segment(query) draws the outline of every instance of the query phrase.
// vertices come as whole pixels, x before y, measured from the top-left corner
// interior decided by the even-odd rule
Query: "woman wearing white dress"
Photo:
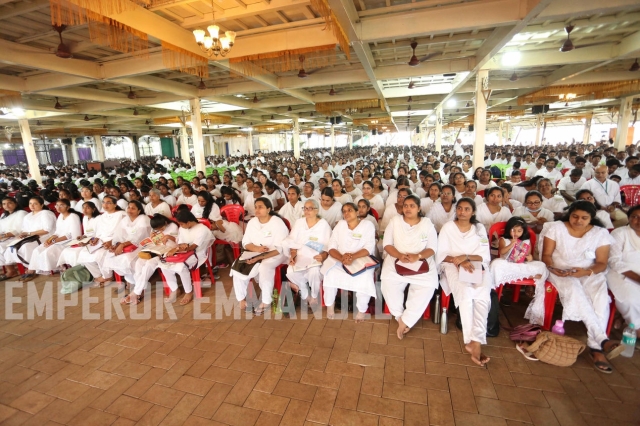
[[[114,243],[109,251],[104,257],[100,269],[103,277],[111,276],[113,272],[125,278],[125,286],[132,287],[134,282],[133,276],[135,263],[138,258],[138,253],[143,249],[139,245],[142,240],[150,235],[151,230],[149,217],[144,214],[143,208],[140,202],[133,200],[128,203],[126,215],[120,222],[116,233],[113,238]],[[135,248],[127,248],[131,246]]]
[[[95,286],[100,287],[113,278],[111,276],[103,277],[101,273],[100,266],[104,258],[113,245],[114,239],[121,222],[127,214],[117,206],[118,199],[110,195],[103,198],[103,212],[97,219],[95,225],[95,235],[86,247],[80,250],[75,263],[68,263],[72,266],[79,264],[83,264],[89,271],[94,278]],[[89,248],[94,251],[90,253]]]
[[[338,202],[343,205],[347,203],[352,203],[353,201],[352,197],[348,194],[346,192],[343,187],[342,182],[338,179],[333,179],[332,184],[332,188],[335,194],[334,199]]]
[[[274,182],[269,180],[264,184],[264,187],[266,192],[266,196],[271,200],[275,210],[279,211],[285,203],[287,194]]]
[[[148,216],[152,216],[158,213],[163,215],[168,218],[172,218],[171,207],[164,199],[163,201],[161,193],[158,189],[151,189],[149,192],[149,203],[144,206],[144,214]]]
[[[539,192],[534,190],[527,193],[524,200],[524,205],[515,209],[512,213],[512,215],[522,217],[529,226],[533,228],[537,235],[540,233],[544,224],[548,222],[554,222],[554,217],[553,212],[542,207],[543,197]]]
[[[344,188],[347,194],[351,196],[353,200],[355,200],[362,196],[362,189],[361,191],[362,181],[360,185],[361,186],[356,186],[355,182],[354,181],[351,177],[352,176],[345,176],[344,179]]]
[[[71,208],[74,210],[77,204],[77,201],[72,198],[71,193],[69,190],[65,189],[61,189],[58,191],[58,195],[59,199],[66,199],[70,201]]]
[[[455,203],[455,188],[451,185],[444,185],[441,190],[439,203],[434,203],[430,211],[428,216],[435,227],[438,234],[445,224],[454,220],[456,212]]]
[[[97,195],[93,193],[92,189],[89,187],[82,187],[80,191],[80,196],[81,194],[82,199],[76,203],[73,207],[78,213],[82,213],[83,210],[82,207],[85,202],[92,202],[100,211],[102,208],[101,202]]]
[[[294,226],[295,222],[303,216],[303,208],[305,203],[299,200],[300,194],[300,189],[295,186],[290,186],[287,191],[288,202],[280,209],[279,214],[282,218],[287,219],[292,227]]]
[[[609,270],[607,277],[609,288],[614,295],[617,308],[627,324],[635,324],[638,336],[640,337],[640,204],[631,208],[628,212],[629,224],[614,230],[611,234],[614,240],[611,249],[609,261]]]
[[[613,369],[607,360],[619,355],[623,349],[621,345],[608,339],[606,331],[610,309],[606,278],[610,248],[613,240],[596,216],[595,205],[586,201],[575,201],[569,208],[561,220],[550,225],[544,237],[541,259],[547,266],[550,272],[549,281],[557,288],[563,308],[562,315],[564,321],[582,321],[587,329],[587,345],[591,350],[595,368],[600,372],[611,373]]]
[[[239,302],[240,309],[246,309],[247,305],[246,298],[250,279],[255,278],[261,288],[261,303],[255,310],[256,315],[262,314],[270,305],[272,301],[272,294],[274,285],[275,269],[280,265],[288,261],[282,245],[289,232],[284,222],[274,210],[270,200],[265,197],[260,197],[255,202],[255,218],[249,221],[242,242],[244,250],[261,254],[245,261],[249,264],[255,264],[247,276],[232,269],[229,275],[233,277],[233,284],[236,298]]]
[[[241,242],[243,234],[242,229],[238,224],[224,220],[221,215],[219,206],[214,201],[211,195],[206,191],[202,191],[197,194],[197,203],[191,209],[192,214],[198,219],[207,218],[211,224],[211,230],[215,238],[236,243]]]
[[[379,228],[379,224],[373,215],[371,211],[372,209],[368,200],[362,198],[357,202],[358,212],[358,217],[362,220],[367,220],[371,222],[374,226],[376,231],[376,235],[378,235]]]
[[[192,206],[197,205],[197,196],[194,194],[192,186],[186,182],[181,186],[182,192],[177,198],[176,205],[186,204]]]
[[[462,194],[463,197],[471,198],[476,204],[477,207],[484,202],[484,198],[477,194],[477,182],[473,180],[468,180],[465,184],[465,190]]]
[[[22,224],[24,217],[28,214],[25,210],[18,209],[18,205],[15,199],[11,197],[7,197],[2,200],[2,206],[4,211],[0,217],[0,242],[0,266],[4,266],[6,270],[6,274],[0,275],[0,281],[12,278],[19,274],[16,265],[7,263],[4,256],[10,242],[22,232]]]
[[[85,202],[83,205],[83,215],[82,223],[83,235],[77,239],[94,238],[96,231],[95,226],[100,213],[97,207],[91,202]],[[65,265],[76,265],[78,256],[82,250],[86,251],[85,244],[80,243],[75,247],[66,247],[61,252],[57,262],[57,266],[61,267]]]
[[[576,200],[585,200],[593,203],[597,210],[596,216],[602,223],[605,228],[610,230],[614,228],[611,218],[610,213],[602,208],[595,198],[590,190],[586,189],[582,189],[577,191],[575,196]]]
[[[121,300],[121,304],[136,304],[141,301],[144,290],[155,270],[159,268],[161,264],[161,256],[156,256],[148,259],[142,258],[135,260],[133,279],[125,275],[125,279],[129,282],[136,283],[131,287],[131,292]],[[155,244],[170,247],[176,247],[178,238],[179,229],[178,225],[168,219],[164,215],[156,214],[150,220],[149,224],[152,229],[149,238],[153,240]]]
[[[351,265],[354,260],[374,254],[375,246],[375,227],[368,221],[360,221],[357,214],[357,207],[352,203],[347,203],[341,208],[344,219],[338,222],[333,231],[329,242],[328,251],[330,257],[325,262],[323,269],[329,268],[324,272],[323,286],[324,290],[324,302],[327,307],[327,315],[330,320],[335,317],[334,304],[338,290],[353,291],[355,294],[357,311],[356,322],[363,321],[371,297],[376,297],[376,287],[373,279],[374,269],[369,269],[356,276],[352,276],[343,269],[343,265]]]
[[[374,210],[376,210],[379,219],[383,217],[385,210],[385,204],[380,194],[375,194],[373,191],[374,187],[372,181],[365,181],[362,185],[362,195],[354,200],[355,203],[359,202],[360,199],[366,199]]]
[[[558,192],[555,196],[552,191],[554,187],[549,179],[544,178],[538,181],[537,186],[538,191],[542,194],[543,200],[542,207],[554,213],[563,213],[565,208],[568,206],[564,198]]]
[[[426,197],[420,199],[421,207],[421,211],[426,218],[434,204],[440,202],[440,198],[441,188],[440,184],[436,183],[432,183],[428,188],[428,192]]]
[[[198,222],[197,218],[189,211],[182,210],[177,212],[176,219],[180,227],[178,237],[177,246],[166,254],[166,258],[177,253],[193,251],[196,253],[183,262],[161,262],[160,267],[166,282],[171,291],[170,296],[164,299],[166,303],[174,303],[177,301],[178,289],[177,276],[180,276],[184,289],[185,294],[179,303],[186,306],[193,298],[193,287],[191,277],[191,270],[198,268],[205,263],[207,256],[207,251],[213,241],[213,236],[206,226]]]
[[[58,270],[58,261],[61,253],[64,249],[63,245],[57,244],[64,241],[76,239],[82,234],[81,229],[81,222],[80,215],[71,209],[69,200],[60,199],[56,203],[56,209],[59,214],[56,223],[55,234],[51,236],[42,244],[35,248],[32,254],[27,273],[46,274]]]
[[[530,233],[525,221],[519,217],[512,217],[507,221],[503,236],[499,240],[498,248],[499,256],[491,262],[491,273],[493,278],[494,288],[518,280],[531,278],[535,280],[535,288],[534,299],[525,315],[531,323],[543,325],[544,321],[544,303],[540,304],[536,299],[540,298],[544,302],[545,292],[544,284],[548,275],[546,265],[539,261],[534,261],[532,254],[535,248],[531,245]]]
[[[165,201],[170,207],[171,210],[175,206],[177,201],[175,197],[170,193],[168,185],[162,184],[157,187],[160,191],[161,195],[161,199]]]
[[[437,248],[437,233],[431,221],[423,215],[420,209],[420,199],[413,194],[404,198],[403,209],[403,216],[395,216],[385,230],[383,243],[384,249],[388,254],[383,265],[381,275],[381,290],[389,310],[398,322],[397,337],[401,340],[422,316],[439,284],[437,271],[435,263],[435,255]],[[426,262],[429,268],[428,272],[405,277],[396,272],[396,261],[412,264]],[[404,294],[408,284],[409,288],[405,307]]]
[[[333,229],[336,224],[342,217],[342,205],[334,200],[334,192],[330,187],[325,187],[322,191],[321,195],[321,199],[320,216],[326,220]]]
[[[407,187],[403,187],[395,193],[394,192],[395,203],[386,207],[385,214],[380,221],[379,233],[382,235],[385,232],[386,228],[393,218],[397,216],[401,216],[403,213],[403,207],[404,199],[408,196],[412,194],[411,190]],[[379,248],[382,253],[383,249],[381,244]]]
[[[507,207],[502,206],[503,198],[503,192],[501,187],[493,187],[485,190],[485,198],[486,202],[478,206],[476,216],[477,220],[484,225],[487,230],[488,231],[493,224],[500,222],[506,222],[513,216]]]
[[[481,366],[485,365],[490,359],[481,352],[481,345],[486,344],[487,320],[491,304],[490,293],[493,286],[489,271],[490,257],[490,252],[486,229],[475,217],[476,207],[474,201],[468,198],[463,198],[456,203],[456,220],[444,224],[438,236],[438,246],[436,262],[439,266],[441,274],[441,283],[443,290],[446,294],[453,294],[455,303],[458,308],[463,332],[463,339],[466,351],[470,353],[472,361]],[[459,275],[460,267],[469,272],[475,271],[472,262],[480,262],[483,270],[480,282],[475,283],[461,280]]]
[[[389,192],[387,188],[383,184],[381,180],[378,176],[375,176],[370,180],[373,184],[373,193],[377,195],[380,195],[383,200],[383,201],[386,205],[386,201],[389,195]]]
[[[297,220],[294,224],[291,232],[283,244],[290,252],[290,258],[287,276],[294,291],[299,291],[301,298],[307,301],[313,309],[317,306],[320,287],[322,280],[322,276],[320,272],[320,265],[299,271],[293,271],[300,252],[314,255],[313,260],[322,263],[328,256],[327,248],[331,235],[331,228],[325,220],[319,217],[319,204],[314,198],[304,202],[304,217]]]
[[[128,203],[128,202],[123,195],[119,187],[113,187],[109,189],[109,191],[110,195],[116,198],[116,204],[122,211],[126,210]]]
[[[56,221],[56,217],[54,213],[48,209],[44,209],[44,201],[41,197],[36,196],[29,198],[29,209],[32,211],[23,217],[21,232],[19,235],[22,239],[31,236],[38,236],[40,242],[46,241],[55,231]],[[21,263],[25,266],[29,264],[34,250],[40,243],[36,241],[32,241],[24,244],[17,250],[10,246],[5,251],[4,256],[8,264]],[[26,281],[35,277],[34,273],[27,272],[21,276],[21,280]]]
[[[251,186],[251,192],[246,193],[245,198],[244,204],[243,206],[245,210],[245,222],[248,222],[251,218],[255,217],[255,201],[259,198],[263,197],[262,184],[257,181]],[[248,179],[247,182],[251,182]]]

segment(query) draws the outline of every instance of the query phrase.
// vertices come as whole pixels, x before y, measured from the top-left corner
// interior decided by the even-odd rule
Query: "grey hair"
[[[151,194],[152,193],[158,195],[160,197],[162,197],[161,191],[155,188],[151,189],[150,189],[149,193]]]
[[[304,203],[304,204],[308,203],[312,203],[315,210],[316,209],[318,211],[317,216],[319,218],[321,217],[319,213],[320,209],[320,206],[317,200],[313,198],[308,198]]]

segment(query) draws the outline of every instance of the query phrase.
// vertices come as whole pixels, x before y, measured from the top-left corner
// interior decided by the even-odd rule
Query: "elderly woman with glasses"
[[[301,298],[307,301],[313,309],[316,305],[322,279],[320,272],[320,265],[328,256],[327,248],[331,235],[332,230],[328,222],[319,216],[319,203],[314,199],[309,199],[304,204],[304,217],[296,221],[291,232],[282,245],[290,250],[290,258],[287,276],[293,290],[300,293]]]
[[[528,192],[525,197],[523,206],[518,207],[513,211],[512,215],[522,217],[525,221],[536,233],[540,233],[542,227],[545,223],[554,221],[554,213],[543,207],[542,208],[543,197],[540,192],[534,190]]]

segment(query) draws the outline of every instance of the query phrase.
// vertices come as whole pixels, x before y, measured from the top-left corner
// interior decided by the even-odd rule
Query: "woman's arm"
[[[259,252],[264,253],[269,252],[269,248],[266,246],[258,245],[251,243],[244,245],[245,250],[247,250],[253,252]]]
[[[246,262],[250,264],[252,264],[278,255],[281,253],[277,250],[271,250],[247,260]]]
[[[330,256],[337,260],[341,262],[343,261],[343,255],[336,249],[330,249],[328,253]]]
[[[574,268],[573,271],[568,275],[578,278],[600,273],[604,272],[607,268],[610,248],[610,245],[604,245],[597,248],[595,253],[596,257],[594,263],[590,267],[586,268]]]

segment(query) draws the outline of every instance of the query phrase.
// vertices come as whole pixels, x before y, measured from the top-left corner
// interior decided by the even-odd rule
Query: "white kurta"
[[[429,303],[434,292],[438,287],[438,276],[434,255],[428,258],[429,271],[423,274],[408,276],[401,276],[396,272],[395,263],[397,259],[387,253],[381,272],[381,290],[391,314],[397,318],[402,317],[403,321],[408,327],[412,327],[419,319]],[[383,247],[393,246],[401,253],[407,253],[414,254],[430,248],[437,253],[437,233],[430,219],[423,217],[417,225],[412,226],[405,222],[403,216],[395,216],[387,226],[383,241]],[[404,306],[404,292],[407,284],[411,284],[405,310]]]
[[[334,202],[332,206],[329,209],[325,210],[322,205],[320,206],[319,213],[320,216],[327,221],[332,228],[336,227],[336,223],[342,219],[342,205],[338,202]]]
[[[292,228],[297,220],[303,217],[303,210],[304,204],[302,201],[298,201],[294,206],[288,201],[278,212],[280,216],[288,220]]]
[[[34,248],[30,261],[28,269],[34,271],[38,274],[47,274],[58,269],[58,260],[65,247],[63,245],[53,244],[47,247],[42,244]],[[55,235],[59,237],[66,237],[67,240],[72,240],[78,238],[81,234],[81,224],[80,217],[74,213],[70,213],[65,219],[62,215],[58,216],[56,223]]]
[[[279,254],[264,260],[255,264],[249,274],[245,275],[230,269],[230,276],[233,277],[233,283],[237,301],[245,300],[247,293],[247,289],[250,279],[255,278],[258,282],[262,292],[261,298],[263,304],[270,304],[272,300],[272,295],[276,268],[288,260],[282,245],[289,232],[284,222],[278,217],[272,216],[269,221],[263,224],[256,218],[251,219],[247,225],[246,231],[242,240],[242,246],[245,247],[249,244],[268,247],[269,251],[277,250]]]
[[[324,261],[336,264],[325,272],[323,285],[325,289],[325,305],[332,306],[338,289],[356,292],[358,310],[364,313],[370,297],[376,297],[376,289],[373,277],[375,272],[372,268],[356,276],[351,276],[344,270],[341,262],[337,262],[332,257]],[[346,221],[342,220],[334,227],[327,251],[334,249],[341,253],[355,253],[362,249],[366,250],[370,255],[374,255],[375,245],[375,227],[368,221],[360,221],[354,230],[350,230]],[[333,295],[333,299],[329,296]]]
[[[437,232],[440,233],[441,229],[445,224],[454,220],[455,218],[455,212],[456,210],[455,205],[452,205],[449,212],[446,212],[442,204],[440,203],[434,203],[429,213],[429,218],[435,226]]]
[[[197,196],[194,194],[190,195],[192,196],[187,197],[181,194],[180,194],[177,200],[176,205],[185,204],[189,205],[194,206],[197,204]]]
[[[71,207],[75,210],[80,213],[83,214],[83,212],[82,208],[85,202],[84,200],[80,200],[73,206]],[[102,204],[99,198],[91,198],[93,199],[88,200],[93,203],[99,211],[102,211]]]
[[[135,261],[133,281],[130,276],[125,275],[125,279],[129,282],[135,283],[133,291],[137,296],[141,295],[150,278],[156,269],[160,267],[161,263],[161,259],[158,255],[149,259],[145,259],[139,258]],[[179,227],[175,223],[171,223],[161,232],[165,235],[172,236],[178,239]],[[165,244],[169,247],[175,247],[177,243],[170,240]]]
[[[300,249],[306,245],[315,250],[320,247],[320,252],[327,251],[327,247],[330,239],[332,230],[328,223],[324,219],[320,219],[312,228],[308,226],[306,218],[300,218],[293,225],[292,231],[283,243],[284,249]],[[320,271],[320,266],[316,266],[303,271],[294,271],[292,266],[287,268],[287,278],[300,288],[301,296],[304,300],[308,297],[310,288],[312,298],[317,298],[322,278]]]
[[[98,244],[113,240],[121,221],[127,214],[123,211],[115,211],[112,213],[102,213],[97,219],[95,225],[96,232],[95,237],[101,241]],[[90,253],[88,249],[85,247],[80,250],[76,260],[77,264],[84,264],[90,272],[94,278],[100,277],[100,269],[99,265],[101,265],[104,257],[108,252],[106,249],[102,248]],[[76,264],[70,264],[72,267]]]
[[[112,270],[121,276],[133,276],[135,263],[139,253],[142,249],[139,245],[142,240],[150,236],[151,231],[150,220],[148,216],[141,214],[132,221],[128,215],[122,219],[119,224],[117,233],[114,237],[114,241],[120,243],[127,241],[138,247],[134,251],[117,255],[111,252],[106,254],[102,263],[101,268],[102,276],[107,277],[111,276]]]
[[[562,196],[558,194],[549,198],[543,197],[542,207],[554,213],[563,213],[565,208],[568,206],[565,200]]]
[[[71,265],[76,265],[78,256],[82,250],[87,250],[83,247],[67,247],[62,250],[58,259],[56,266]],[[83,235],[87,237],[94,237],[96,231],[95,226],[97,222],[99,216],[95,218],[84,216],[82,222]]]
[[[383,218],[384,213],[386,209],[385,203],[384,202],[382,198],[379,194],[377,194],[370,200],[368,200],[372,209],[376,210],[379,219]],[[355,198],[354,202],[357,204],[359,200],[365,198],[362,196],[358,196],[360,197]]]
[[[168,218],[172,218],[171,207],[167,202],[162,201],[154,208],[151,203],[146,204],[144,208],[144,214],[148,216],[152,216],[158,213]]]
[[[602,341],[607,338],[606,330],[609,313],[609,297],[607,292],[606,271],[581,278],[569,277],[560,277],[550,272],[548,280],[557,288],[563,308],[563,320],[578,321],[584,322],[588,333],[588,347],[600,350]],[[576,238],[570,235],[564,222],[555,222],[549,226],[545,234],[545,238],[555,241],[556,245],[552,258],[554,266],[559,269],[582,268],[589,268],[595,260],[595,252],[599,247],[611,245],[613,240],[606,229],[598,227],[594,227],[581,238]],[[544,301],[533,300],[540,304]],[[534,307],[529,308],[540,311]]]
[[[554,217],[553,212],[543,207],[538,213],[538,217],[534,217],[532,213],[528,211],[525,206],[520,206],[522,207],[515,208],[512,214],[514,216],[518,216],[525,220],[527,224],[537,223],[537,219],[543,218],[547,220],[547,222],[554,222]]]
[[[477,220],[481,222],[488,231],[492,225],[499,222],[505,222],[509,220],[512,216],[511,212],[507,207],[503,207],[496,213],[492,213],[489,209],[488,204],[484,203],[477,206],[477,210],[476,215]]]
[[[528,192],[526,188],[521,186],[516,185],[514,186],[513,186],[511,198],[522,203],[524,203],[526,194]]]
[[[634,281],[626,277],[621,273],[630,271],[640,274],[640,239],[634,230],[628,226],[624,226],[613,231],[611,234],[614,240],[611,249],[609,261],[609,271],[607,275],[607,280],[609,287],[615,298],[616,306],[620,313],[627,323],[633,323],[638,329],[640,322],[640,283]]]
[[[208,219],[213,223],[220,221],[222,221],[225,232],[218,230],[211,231],[215,238],[226,241],[238,243],[242,240],[243,233],[240,225],[223,219],[221,215],[219,206],[215,202],[212,206]],[[197,204],[190,209],[196,218],[200,219],[203,217],[204,209],[205,208]]]
[[[45,235],[38,236],[41,242],[45,241],[52,236],[56,226],[56,218],[54,213],[46,208],[35,214],[31,212],[24,216],[22,223],[22,232],[27,233],[42,230],[48,231]],[[36,241],[24,244],[16,251],[10,247],[6,249],[4,254],[7,264],[22,263],[20,257],[29,263],[34,249],[39,245]]]
[[[18,210],[11,214],[0,219],[0,233],[5,234],[10,233],[15,236],[19,235],[22,231],[22,223],[24,218],[28,213],[23,210]],[[5,259],[4,254],[7,250],[8,244],[14,238],[9,238],[5,241],[0,242],[0,267],[8,264]]]

